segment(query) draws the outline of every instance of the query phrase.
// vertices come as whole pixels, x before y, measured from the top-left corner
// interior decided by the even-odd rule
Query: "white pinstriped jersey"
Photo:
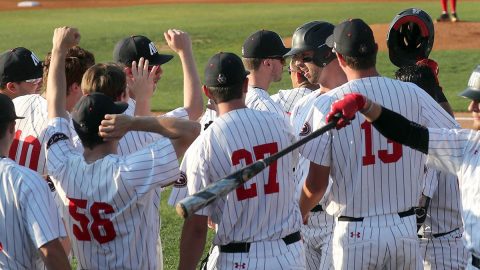
[[[281,106],[273,101],[270,97],[267,92],[259,88],[253,88],[249,86],[246,98],[246,106],[251,109],[270,112],[283,116],[286,122],[288,120],[287,115],[281,108]],[[186,181],[183,179],[179,179],[175,184],[170,195],[168,202],[169,205],[174,205],[184,198],[188,196],[188,191],[186,185]],[[216,111],[207,108],[200,121],[201,127],[203,132],[212,124],[217,117]],[[184,159],[187,154],[185,152]]]
[[[333,180],[327,212],[335,216],[365,217],[395,213],[405,211],[417,205],[421,191],[424,168],[425,155],[419,152],[384,138],[359,112],[352,124],[341,130],[332,130],[306,144],[300,151],[303,156],[318,164],[331,167],[330,174]],[[431,97],[415,85],[383,77],[369,77],[351,81],[318,97],[315,103],[312,113],[306,123],[315,130],[325,124],[325,116],[330,110],[331,104],[348,93],[358,92],[385,107],[401,114],[411,120],[427,126],[440,127],[456,127],[456,122]]]
[[[436,234],[449,232],[460,227],[460,232],[463,232],[463,225],[461,213],[461,202],[459,184],[456,176],[450,173],[447,173],[431,169],[429,169],[429,173],[430,177],[427,177],[424,188],[422,193],[431,198],[430,206],[429,207],[427,217],[421,231],[425,233],[425,236]]]
[[[58,238],[66,236],[63,224],[58,214],[58,211],[47,184],[38,174],[31,170],[17,164],[12,160],[8,158],[0,158],[0,269],[43,269],[38,249],[48,242]]]
[[[302,223],[297,200],[294,199],[295,187],[293,179],[294,153],[292,152],[278,160],[242,186],[229,194],[225,198],[221,198],[195,214],[210,216],[213,222],[217,224],[217,232],[213,241],[215,245],[222,245],[232,242],[250,242],[279,239],[299,230]],[[246,108],[231,111],[216,119],[214,123],[203,133],[198,137],[188,150],[189,154],[184,158],[182,167],[186,169],[186,175],[189,193],[193,194],[209,184],[255,161],[269,156],[290,145],[295,139],[290,127],[282,118],[275,114]]]
[[[14,160],[19,164],[27,167],[37,172],[42,175],[46,175],[47,171],[46,164],[46,143],[45,130],[48,124],[47,102],[45,98],[37,94],[31,94],[18,97],[13,100],[17,114],[26,118],[16,120],[16,133],[15,138],[10,149],[9,157]],[[73,132],[73,126],[70,127]]]
[[[471,130],[453,130],[429,128],[429,144],[427,165],[433,168],[447,172],[456,174],[459,180],[460,185],[464,226],[465,230],[465,245],[468,250],[479,256],[480,254],[480,206],[480,186],[479,182],[480,168],[480,132]]]
[[[280,104],[273,101],[266,90],[256,87],[248,86],[248,90],[246,96],[245,103],[248,108],[256,110],[273,112],[284,117],[288,121],[287,115],[284,111]]]
[[[285,90],[279,90],[278,93],[270,96],[273,101],[281,105],[285,113],[290,114],[291,114],[295,105],[301,98],[311,93],[312,91],[313,90],[307,88],[301,87],[297,88],[296,88]]]
[[[153,269],[157,267],[156,242],[151,240],[158,237],[158,213],[150,215],[147,205],[151,204],[154,196],[153,190],[176,180],[179,175],[177,157],[169,139],[161,139],[141,150],[126,156],[108,155],[92,163],[86,163],[82,154],[75,149],[69,138],[68,120],[59,118],[51,119],[50,124],[46,132],[49,139],[47,150],[48,171],[57,187],[57,191],[64,204],[63,209],[67,230],[73,242],[72,247],[78,260],[79,268],[98,269]]]

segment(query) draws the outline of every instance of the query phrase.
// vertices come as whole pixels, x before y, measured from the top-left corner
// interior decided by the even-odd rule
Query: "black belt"
[[[220,252],[227,253],[247,253],[249,252],[251,243],[247,242],[240,242],[238,243],[230,243],[226,245],[221,245],[220,248]],[[296,232],[288,235],[281,239],[286,243],[284,244],[288,245],[297,242],[301,240],[301,236],[299,231]]]
[[[338,221],[357,222],[362,222],[364,219],[364,217],[356,217],[340,216],[338,219]],[[410,208],[409,210],[397,213],[399,215],[401,219],[402,218],[416,214],[415,213],[415,208]]]
[[[431,235],[435,238],[438,238],[442,236],[444,236],[453,232],[459,230],[459,228],[456,228],[448,232],[442,233],[433,234]],[[424,238],[424,236],[420,235],[417,236],[420,238]]]
[[[315,207],[310,210],[310,212],[320,212],[324,211],[322,206],[320,205],[316,205]]]
[[[472,265],[477,268],[480,269],[480,258],[472,254]]]

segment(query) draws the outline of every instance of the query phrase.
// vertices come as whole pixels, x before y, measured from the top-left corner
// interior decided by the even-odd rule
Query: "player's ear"
[[[346,67],[347,65],[345,60],[342,55],[337,52],[336,51],[337,58],[340,66],[342,67]]]
[[[81,92],[81,88],[79,84],[75,82],[69,87],[69,95],[75,94],[79,94],[77,93]]]
[[[11,94],[15,94],[17,91],[17,84],[13,82],[8,82],[6,85],[5,90],[11,93]]]
[[[214,100],[215,100],[210,91],[206,85],[204,85],[203,84],[202,89],[204,93],[209,99]]]

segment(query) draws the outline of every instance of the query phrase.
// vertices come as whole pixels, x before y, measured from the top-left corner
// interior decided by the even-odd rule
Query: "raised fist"
[[[65,26],[63,27],[55,28],[52,40],[54,50],[60,50],[65,52],[70,48],[79,44],[80,38],[81,37],[79,32],[78,29]]]
[[[337,113],[341,113],[342,117],[337,123],[336,128],[340,129],[346,126],[355,118],[355,114],[360,110],[364,108],[366,101],[366,97],[358,93],[351,93],[346,95],[341,99],[336,101],[331,105],[331,109],[326,118],[327,122],[331,122],[334,117]]]

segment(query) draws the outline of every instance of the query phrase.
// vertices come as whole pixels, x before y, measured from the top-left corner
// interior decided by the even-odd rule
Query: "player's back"
[[[334,183],[332,190],[334,201],[327,210],[331,213],[353,217],[366,217],[405,211],[416,205],[421,192],[421,181],[424,171],[425,156],[421,153],[384,138],[362,115],[358,114],[351,125],[345,129],[331,132],[332,143],[331,148],[331,173]],[[413,84],[390,79],[383,77],[369,77],[351,81],[321,96],[316,103],[316,113],[321,113],[317,119],[324,119],[324,115],[329,111],[332,102],[343,97],[347,93],[358,92],[389,109],[399,113],[411,120],[426,126],[432,126],[455,127],[455,121],[430,97],[423,91]]]
[[[294,198],[295,186],[293,174],[294,160],[294,155],[290,153],[268,167],[237,190],[218,200],[213,207],[212,220],[218,224],[218,230],[214,242],[218,244],[226,244],[232,242],[249,242],[279,239],[299,230],[301,222],[298,203]],[[288,146],[295,140],[290,127],[281,116],[271,113],[248,109],[239,109],[227,113],[216,119],[203,136],[205,155],[211,162],[207,178],[213,182],[257,160],[265,158]]]
[[[27,167],[43,175],[46,174],[45,139],[45,135],[44,132],[48,124],[47,115],[47,100],[38,94],[31,94],[18,97],[13,100],[17,114],[26,118],[16,120],[16,130],[15,137],[10,149],[9,157],[14,160],[19,164]]]
[[[168,139],[161,139],[141,150],[126,156],[108,155],[91,163],[86,162],[82,153],[75,149],[68,137],[67,120],[56,118],[47,130],[47,135],[51,138],[47,147],[48,169],[63,204],[62,210],[66,223],[67,230],[72,239],[72,246],[80,267],[88,269],[150,269],[156,267],[156,241],[151,240],[158,238],[158,212],[153,214],[151,210],[155,189],[178,179],[178,162],[173,147]]]
[[[18,165],[13,161],[7,158],[0,158],[0,269],[44,269],[43,263],[40,258],[38,248],[48,242],[59,237],[58,232],[64,232],[63,226],[56,212],[56,206],[52,198],[42,197],[49,193],[46,183],[33,171]],[[46,209],[53,210],[49,216],[44,215]]]

